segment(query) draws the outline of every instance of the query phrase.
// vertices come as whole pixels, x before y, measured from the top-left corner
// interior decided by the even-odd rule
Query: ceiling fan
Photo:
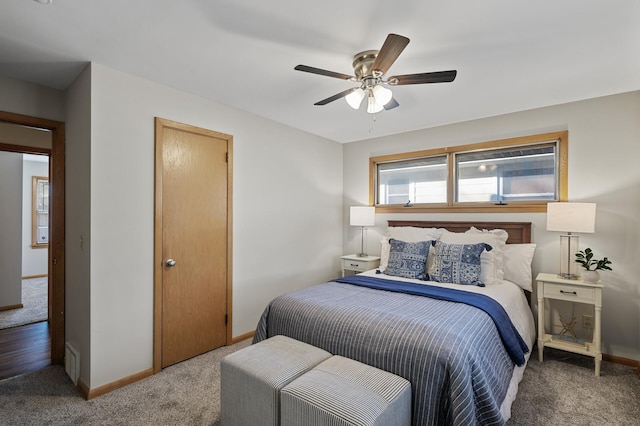
[[[383,77],[408,44],[410,40],[406,37],[395,34],[389,34],[380,50],[368,50],[356,54],[353,59],[354,76],[303,65],[297,65],[294,69],[300,71],[337,78],[361,84],[360,86],[351,88],[315,103],[314,105],[324,105],[344,97],[349,105],[355,109],[359,109],[363,99],[367,96],[367,113],[375,113],[399,106],[398,102],[394,99],[391,90],[383,86],[450,82],[454,80],[457,74],[456,70],[423,73],[391,76],[384,81]]]

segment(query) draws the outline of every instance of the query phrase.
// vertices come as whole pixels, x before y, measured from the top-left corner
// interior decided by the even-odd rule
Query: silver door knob
[[[176,265],[176,261],[173,259],[168,259],[165,261],[165,265],[168,267],[172,267]]]

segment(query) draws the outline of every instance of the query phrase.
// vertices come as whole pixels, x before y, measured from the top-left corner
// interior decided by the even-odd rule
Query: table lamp
[[[572,235],[572,232],[583,233],[595,233],[596,203],[590,203],[556,202],[547,204],[547,231],[555,231],[566,232],[566,234],[560,236],[560,271],[558,275],[562,278],[569,279],[578,279],[577,269],[577,265],[574,260],[575,254],[579,249],[579,237],[576,235]]]
[[[371,206],[350,206],[350,226],[357,226],[361,227],[361,249],[357,256],[361,257],[366,257],[367,255],[365,248],[365,240],[366,226],[375,226],[375,207]]]

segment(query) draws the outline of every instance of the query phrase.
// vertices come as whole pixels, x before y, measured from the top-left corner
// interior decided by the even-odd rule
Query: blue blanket
[[[401,281],[384,279],[361,275],[352,275],[335,280],[337,282],[372,288],[382,290],[429,297],[436,299],[468,304],[482,310],[488,314],[494,322],[506,349],[512,360],[519,366],[524,365],[525,361],[525,355],[530,350],[514,326],[503,307],[495,300],[485,295],[453,289]]]

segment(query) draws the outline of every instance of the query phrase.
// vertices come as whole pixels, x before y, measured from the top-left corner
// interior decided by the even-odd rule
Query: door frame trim
[[[232,276],[233,256],[232,233],[233,229],[232,216],[233,187],[232,183],[233,171],[233,136],[226,134],[166,119],[155,117],[154,121],[155,127],[155,166],[154,237],[154,294],[153,373],[157,375],[162,369],[162,320],[163,316],[162,289],[163,254],[162,235],[162,209],[163,205],[162,194],[163,154],[162,150],[163,132],[166,128],[206,135],[227,140],[227,256],[226,311],[228,320],[226,326],[226,345],[232,344],[232,299],[233,281]]]
[[[4,144],[0,146],[2,150],[25,153],[49,153],[50,157],[49,173],[50,187],[50,227],[48,261],[49,287],[49,318],[51,338],[51,346],[50,355],[52,364],[62,364],[64,360],[65,320],[65,207],[65,123],[57,121],[14,113],[0,111],[0,121],[25,126],[50,130],[52,134],[52,143],[51,150],[19,145]]]

